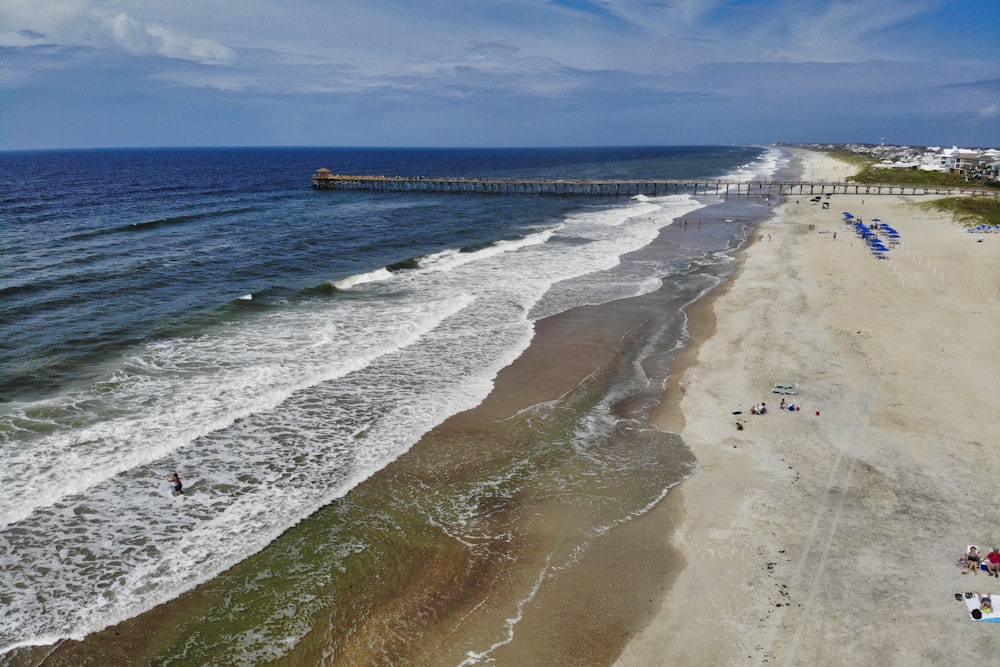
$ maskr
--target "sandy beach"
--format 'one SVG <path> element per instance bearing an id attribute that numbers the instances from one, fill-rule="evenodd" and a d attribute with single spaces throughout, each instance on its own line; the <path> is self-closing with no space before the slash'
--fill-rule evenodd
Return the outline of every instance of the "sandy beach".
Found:
<path id="1" fill-rule="evenodd" d="M 678 428 L 699 460 L 697 473 L 675 491 L 681 515 L 675 532 L 663 531 L 663 540 L 683 554 L 686 563 L 652 621 L 625 649 L 617 665 L 921 665 L 983 663 L 1000 652 L 1000 626 L 972 622 L 955 592 L 1000 590 L 1000 579 L 961 573 L 956 563 L 969 544 L 1000 547 L 1000 450 L 995 439 L 1000 426 L 1000 238 L 974 236 L 946 216 L 920 211 L 900 196 L 834 196 L 827 210 L 804 197 L 784 203 L 747 250 L 738 276 L 705 304 L 704 340 L 680 368 L 657 419 L 662 428 Z M 886 261 L 876 260 L 843 222 L 843 210 L 867 221 L 876 217 L 900 230 L 902 241 Z M 843 181 L 854 168 L 819 153 L 797 151 L 807 180 Z M 798 393 L 785 399 L 801 406 L 800 412 L 779 411 L 780 396 L 770 392 L 774 382 L 797 383 Z M 651 523 L 673 520 L 665 506 L 646 518 Z M 750 415 L 750 406 L 763 401 L 770 407 L 767 415 Z"/>

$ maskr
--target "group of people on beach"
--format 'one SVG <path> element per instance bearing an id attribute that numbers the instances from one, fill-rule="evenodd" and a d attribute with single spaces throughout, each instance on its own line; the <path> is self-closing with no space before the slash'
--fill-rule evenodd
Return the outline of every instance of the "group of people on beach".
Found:
<path id="1" fill-rule="evenodd" d="M 750 407 L 750 413 L 753 415 L 763 415 L 768 413 L 768 409 L 765 402 L 760 402 L 759 404 L 755 404 Z M 784 398 L 782 398 L 779 408 L 782 410 L 798 411 L 800 407 L 793 404 L 788 404 Z M 738 430 L 744 430 L 745 426 L 745 422 L 741 419 L 737 419 L 736 424 Z M 739 410 L 733 414 L 742 414 Z M 816 415 L 820 414 L 817 410 Z"/>
<path id="2" fill-rule="evenodd" d="M 753 415 L 762 415 L 767 414 L 767 408 L 766 403 L 762 402 L 761 403 L 752 405 L 749 412 Z M 737 430 L 744 430 L 746 422 L 741 419 L 737 419 L 736 424 Z M 742 414 L 740 410 L 733 414 Z"/>
<path id="3" fill-rule="evenodd" d="M 993 547 L 989 554 L 983 557 L 976 546 L 972 545 L 969 549 L 964 558 L 965 568 L 962 573 L 966 574 L 970 571 L 977 575 L 982 568 L 985 563 L 987 575 L 1000 578 L 1000 548 Z"/>
<path id="4" fill-rule="evenodd" d="M 966 574 L 970 571 L 977 575 L 984 566 L 988 576 L 1000 577 L 1000 548 L 994 546 L 989 553 L 983 556 L 977 546 L 971 545 L 961 561 L 963 567 L 962 574 Z M 991 593 L 980 593 L 976 593 L 979 603 L 978 608 L 971 608 L 971 615 L 974 620 L 980 620 L 986 615 L 992 614 L 994 610 Z M 965 597 L 971 599 L 973 593 L 965 593 Z M 961 598 L 961 594 L 956 594 L 956 598 Z"/>

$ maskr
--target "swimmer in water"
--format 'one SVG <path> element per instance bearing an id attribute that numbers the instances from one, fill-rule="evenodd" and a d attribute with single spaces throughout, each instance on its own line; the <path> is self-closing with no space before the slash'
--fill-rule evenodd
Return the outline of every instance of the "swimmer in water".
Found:
<path id="1" fill-rule="evenodd" d="M 182 482 L 177 472 L 174 470 L 173 475 L 167 478 L 173 483 L 174 487 L 173 495 L 176 496 L 184 494 Z"/>

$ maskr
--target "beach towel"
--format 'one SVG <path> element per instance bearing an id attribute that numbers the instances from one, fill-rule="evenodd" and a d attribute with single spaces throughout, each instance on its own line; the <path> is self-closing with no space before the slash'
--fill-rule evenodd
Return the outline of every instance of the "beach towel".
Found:
<path id="1" fill-rule="evenodd" d="M 970 620 L 977 622 L 987 622 L 1000 623 L 1000 610 L 994 609 L 990 614 L 985 614 L 979 619 L 975 619 L 972 615 L 972 610 L 978 610 L 980 606 L 979 596 L 972 592 L 970 597 L 969 593 L 962 596 L 968 610 Z M 1000 595 L 991 593 L 990 597 L 996 607 L 996 601 L 1000 599 Z"/>

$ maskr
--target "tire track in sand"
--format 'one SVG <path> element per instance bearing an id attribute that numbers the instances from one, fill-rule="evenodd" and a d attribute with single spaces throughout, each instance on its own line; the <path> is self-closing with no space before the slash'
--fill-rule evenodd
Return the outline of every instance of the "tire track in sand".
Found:
<path id="1" fill-rule="evenodd" d="M 803 608 L 814 609 L 817 595 L 823 581 L 824 570 L 831 551 L 854 474 L 857 459 L 853 456 L 853 444 L 869 431 L 872 408 L 872 393 L 870 385 L 860 395 L 852 427 L 844 434 L 823 494 L 823 499 L 819 504 L 795 571 L 791 578 L 790 587 L 794 585 L 797 591 L 801 585 L 807 592 Z M 796 664 L 795 659 L 801 637 L 807 622 L 812 617 L 808 614 L 786 615 L 786 620 L 796 619 L 792 640 L 784 650 L 785 655 L 780 664 L 787 666 Z M 766 653 L 773 655 L 773 644 Z"/>

